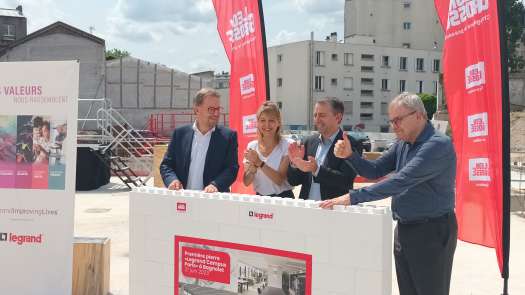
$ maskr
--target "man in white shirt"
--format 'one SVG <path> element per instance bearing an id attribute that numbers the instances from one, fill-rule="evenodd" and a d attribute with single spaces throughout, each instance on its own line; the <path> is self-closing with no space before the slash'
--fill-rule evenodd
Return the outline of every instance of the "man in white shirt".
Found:
<path id="1" fill-rule="evenodd" d="M 237 140 L 237 133 L 228 128 L 217 125 L 221 113 L 220 94 L 212 89 L 204 88 L 199 91 L 194 99 L 194 110 L 196 119 L 193 124 L 180 127 L 175 129 L 167 151 L 160 167 L 160 173 L 167 188 L 177 190 L 182 189 L 201 190 L 208 192 L 228 192 L 231 185 L 235 180 L 239 168 L 237 158 L 238 145 Z"/>

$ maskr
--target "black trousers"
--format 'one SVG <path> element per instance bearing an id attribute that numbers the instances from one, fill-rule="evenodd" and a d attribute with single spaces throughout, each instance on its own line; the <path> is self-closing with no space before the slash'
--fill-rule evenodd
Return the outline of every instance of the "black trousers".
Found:
<path id="1" fill-rule="evenodd" d="M 395 229 L 394 238 L 394 254 L 397 278 L 400 295 L 449 295 L 450 281 L 454 255 L 457 242 L 457 221 L 454 213 L 450 213 L 441 217 L 431 219 L 407 224 L 398 223 Z"/>

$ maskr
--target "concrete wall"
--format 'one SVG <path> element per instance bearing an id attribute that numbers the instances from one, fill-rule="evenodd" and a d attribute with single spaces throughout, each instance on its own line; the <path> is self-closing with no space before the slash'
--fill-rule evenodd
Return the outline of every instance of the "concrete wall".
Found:
<path id="1" fill-rule="evenodd" d="M 419 92 L 418 81 L 423 81 L 423 92 L 435 94 L 434 83 L 439 80 L 439 72 L 434 72 L 432 68 L 434 60 L 441 60 L 441 52 L 387 47 L 371 45 L 317 41 L 303 41 L 268 48 L 271 97 L 283 102 L 284 125 L 297 125 L 308 126 L 309 114 L 313 111 L 308 107 L 324 97 L 336 97 L 347 103 L 347 109 L 344 118 L 343 125 L 352 126 L 359 124 L 365 124 L 365 131 L 379 131 L 388 127 L 388 117 L 385 111 L 385 107 L 394 97 L 400 93 L 400 80 L 406 80 L 405 91 Z M 324 88 L 320 90 L 314 90 L 316 75 L 324 78 Z M 416 71 L 416 58 L 424 58 L 424 71 Z M 399 64 L 400 57 L 407 57 L 407 70 L 399 70 Z M 316 53 L 324 55 L 324 63 L 316 66 Z M 313 63 L 311 77 L 309 73 L 310 65 L 310 46 L 312 46 Z M 382 56 L 389 56 L 389 66 L 382 66 Z M 344 84 L 345 78 L 353 79 L 352 88 Z M 352 60 L 345 64 L 345 53 L 351 54 Z M 382 79 L 387 79 L 388 89 L 382 89 Z M 373 114 L 373 119 L 363 119 L 361 114 Z M 362 58 L 362 54 L 373 55 L 372 59 Z M 366 71 L 361 67 L 372 67 L 372 71 Z M 278 79 L 282 79 L 282 86 L 277 86 Z M 372 79 L 371 82 L 362 82 L 362 79 Z M 363 94 L 361 90 L 373 92 Z M 366 103 L 372 103 L 372 107 L 368 107 Z"/>
<path id="2" fill-rule="evenodd" d="M 375 45 L 394 47 L 402 47 L 403 43 L 409 43 L 411 48 L 427 50 L 441 50 L 443 43 L 443 32 L 437 16 L 433 0 L 419 0 L 415 1 L 405 0 L 345 0 L 345 22 L 344 26 L 345 34 L 345 40 L 357 35 L 371 36 L 375 41 Z M 410 22 L 410 29 L 404 29 L 403 23 Z M 409 7 L 405 7 L 405 3 L 409 3 Z"/>
<path id="3" fill-rule="evenodd" d="M 521 110 L 525 109 L 525 73 L 514 73 L 510 75 L 509 84 L 509 93 L 511 105 L 511 110 Z"/>
<path id="4" fill-rule="evenodd" d="M 204 87 L 213 87 L 212 81 L 208 80 L 172 69 L 162 65 L 157 64 L 131 57 L 121 59 L 108 61 L 106 65 L 107 80 L 107 91 L 106 96 L 111 102 L 112 106 L 116 109 L 137 129 L 141 129 L 146 125 L 149 114 L 162 113 L 170 113 L 176 111 L 187 110 L 191 109 L 193 98 L 198 90 Z"/>
<path id="5" fill-rule="evenodd" d="M 252 261 L 266 260 L 272 262 L 276 256 L 283 259 L 277 266 L 290 267 L 303 261 L 299 255 L 294 262 L 273 252 L 272 258 L 265 251 L 241 248 L 246 245 L 311 255 L 312 260 L 312 284 L 311 294 L 318 295 L 334 294 L 357 295 L 391 295 L 392 285 L 392 223 L 390 209 L 382 207 L 341 206 L 333 210 L 320 210 L 314 201 L 296 200 L 234 194 L 207 194 L 191 191 L 179 192 L 150 188 L 140 188 L 130 194 L 130 295 L 153 294 L 166 295 L 175 293 L 174 269 L 177 265 L 179 269 L 185 265 L 180 256 L 175 258 L 175 237 L 185 237 L 233 243 L 241 247 L 201 244 L 183 242 L 180 246 L 218 251 L 229 256 L 230 271 L 226 275 L 230 278 L 229 283 L 220 283 L 204 279 L 196 280 L 183 274 L 178 275 L 180 282 L 233 292 L 237 293 L 237 275 L 238 263 L 253 264 L 244 257 L 252 257 Z M 254 218 L 249 212 L 272 214 L 270 218 L 262 219 Z M 280 279 L 274 276 L 277 286 Z"/>

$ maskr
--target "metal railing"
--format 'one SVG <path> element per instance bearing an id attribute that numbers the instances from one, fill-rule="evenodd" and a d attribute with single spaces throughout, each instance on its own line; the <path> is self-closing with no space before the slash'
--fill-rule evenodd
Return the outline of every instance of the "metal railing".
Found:
<path id="1" fill-rule="evenodd" d="M 97 112 L 97 126 L 101 133 L 102 137 L 110 139 L 107 143 L 101 145 L 101 152 L 104 153 L 110 150 L 116 155 L 120 157 L 129 164 L 131 162 L 142 170 L 150 172 L 143 181 L 147 182 L 153 175 L 151 166 L 153 157 L 153 146 L 149 140 L 136 131 L 128 121 L 116 110 L 111 107 L 107 109 L 100 108 Z"/>

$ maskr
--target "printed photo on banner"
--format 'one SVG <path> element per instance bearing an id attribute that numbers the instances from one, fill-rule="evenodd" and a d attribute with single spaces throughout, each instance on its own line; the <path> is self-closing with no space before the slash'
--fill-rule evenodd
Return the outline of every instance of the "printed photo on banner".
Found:
<path id="1" fill-rule="evenodd" d="M 220 290 L 222 294 L 285 295 L 289 294 L 302 295 L 309 295 L 311 286 L 311 256 L 305 254 L 240 244 L 175 236 L 176 253 L 175 262 L 175 294 L 213 294 Z"/>
<path id="2" fill-rule="evenodd" d="M 16 116 L 2 115 L 0 119 L 0 188 L 39 189 L 65 189 L 65 150 L 63 146 L 66 135 L 66 123 L 64 119 L 41 115 L 22 115 Z"/>

